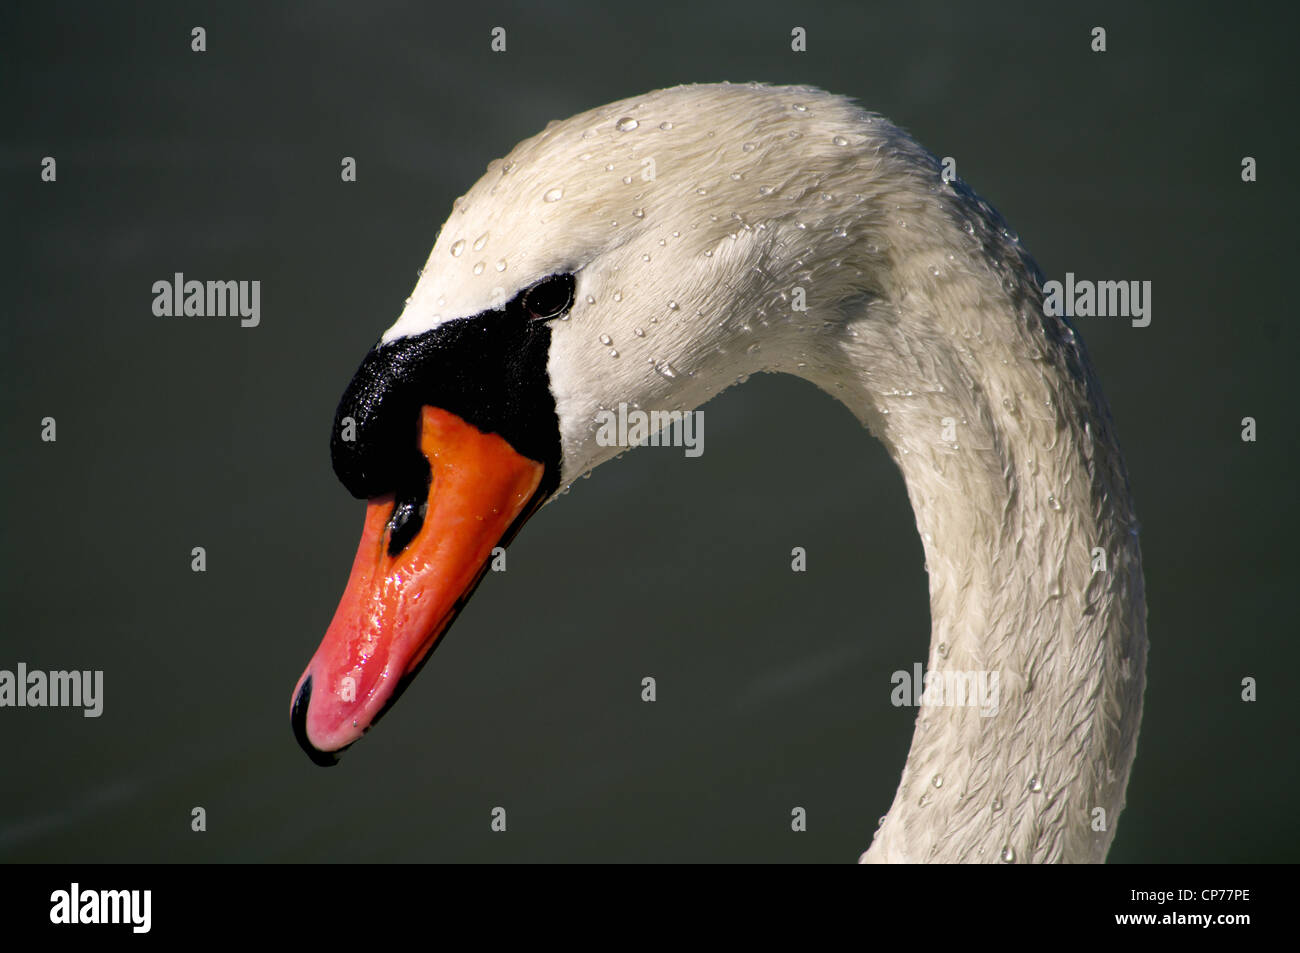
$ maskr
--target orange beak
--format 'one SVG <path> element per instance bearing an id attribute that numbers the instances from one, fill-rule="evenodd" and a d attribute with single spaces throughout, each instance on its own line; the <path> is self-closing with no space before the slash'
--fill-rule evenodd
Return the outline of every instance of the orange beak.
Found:
<path id="1" fill-rule="evenodd" d="M 392 493 L 369 500 L 361 540 L 342 599 L 322 642 L 295 688 L 290 717 L 298 740 L 316 763 L 326 765 L 371 727 L 408 684 L 486 572 L 494 547 L 505 544 L 541 500 L 534 500 L 545 466 L 516 452 L 502 436 L 483 433 L 454 414 L 426 405 L 421 411 L 419 445 L 430 466 L 431 476 L 422 526 L 397 555 L 389 555 L 390 520 L 396 504 Z"/>

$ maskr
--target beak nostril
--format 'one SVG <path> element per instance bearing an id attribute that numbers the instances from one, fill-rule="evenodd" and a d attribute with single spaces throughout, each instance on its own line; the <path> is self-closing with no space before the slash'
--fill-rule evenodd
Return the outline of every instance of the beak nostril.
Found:
<path id="1" fill-rule="evenodd" d="M 325 768 L 338 764 L 338 753 L 321 751 L 312 744 L 307 733 L 307 716 L 310 704 L 312 689 L 312 679 L 309 675 L 304 681 L 295 698 L 291 710 L 291 722 L 296 740 L 314 763 Z"/>
<path id="2" fill-rule="evenodd" d="M 388 523 L 389 541 L 387 552 L 390 557 L 398 556 L 421 530 L 428 507 L 428 500 L 432 482 L 432 468 L 427 458 L 422 453 L 416 453 L 419 463 L 408 468 L 406 472 L 412 475 L 394 494 L 395 499 L 393 511 Z"/>

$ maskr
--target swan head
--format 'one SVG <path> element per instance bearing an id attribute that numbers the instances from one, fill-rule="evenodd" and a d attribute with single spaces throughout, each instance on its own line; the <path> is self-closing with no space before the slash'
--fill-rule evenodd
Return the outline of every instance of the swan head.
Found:
<path id="1" fill-rule="evenodd" d="M 825 324 L 845 302 L 885 293 L 884 244 L 863 240 L 897 204 L 886 192 L 894 128 L 842 98 L 806 88 L 723 85 L 670 88 L 582 113 L 522 142 L 456 201 L 402 314 L 367 355 L 339 405 L 332 438 L 334 469 L 351 493 L 370 501 L 361 546 L 341 604 L 324 641 L 295 690 L 291 717 L 301 746 L 323 765 L 372 726 L 414 675 L 488 567 L 494 551 L 563 486 L 625 449 L 600 440 L 600 414 L 618 407 L 689 411 L 748 373 L 822 364 L 806 328 Z"/>
<path id="2" fill-rule="evenodd" d="M 905 141 L 896 128 L 844 98 L 807 87 L 717 84 L 674 87 L 601 107 L 552 124 L 488 166 L 486 173 L 452 208 L 400 318 L 383 335 L 380 347 L 415 338 L 467 319 L 482 321 L 522 303 L 529 290 L 557 276 L 573 276 L 572 305 L 547 323 L 547 382 L 555 402 L 561 439 L 560 480 L 567 484 L 618 452 L 597 442 L 596 413 L 620 404 L 660 409 L 695 407 L 744 374 L 770 369 L 790 349 L 779 346 L 850 300 L 874 293 L 885 275 L 886 248 L 863 237 L 882 225 L 898 165 L 882 147 Z"/>

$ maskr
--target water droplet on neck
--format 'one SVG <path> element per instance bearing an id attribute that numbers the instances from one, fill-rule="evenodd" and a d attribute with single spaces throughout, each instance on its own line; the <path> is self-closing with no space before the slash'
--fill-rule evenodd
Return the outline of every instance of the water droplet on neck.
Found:
<path id="1" fill-rule="evenodd" d="M 1053 495 L 1049 495 L 1047 502 L 1048 505 L 1052 510 L 1057 511 L 1061 510 L 1061 504 Z"/>
<path id="2" fill-rule="evenodd" d="M 560 200 L 563 196 L 563 189 L 558 187 L 548 190 L 544 195 L 544 201 L 548 203 L 552 203 Z"/>
<path id="3" fill-rule="evenodd" d="M 619 352 L 615 349 L 611 348 L 608 355 L 612 358 L 616 358 L 619 356 Z"/>
<path id="4" fill-rule="evenodd" d="M 621 302 L 623 296 L 622 295 L 621 291 L 616 291 L 613 295 L 613 300 L 616 302 Z"/>
<path id="5" fill-rule="evenodd" d="M 1007 846 L 1003 848 L 1000 854 L 1001 861 L 1005 863 L 1015 863 L 1015 853 L 1013 847 Z"/>
<path id="6" fill-rule="evenodd" d="M 992 808 L 993 812 L 1000 812 L 1003 807 L 1003 803 L 1001 797 L 995 797 L 992 803 Z"/>
<path id="7" fill-rule="evenodd" d="M 634 330 L 634 335 L 637 337 L 644 337 L 646 332 L 640 327 L 636 327 Z"/>
<path id="8" fill-rule="evenodd" d="M 645 217 L 645 212 L 643 208 L 638 208 L 633 210 L 632 214 L 634 218 L 641 219 Z"/>
<path id="9" fill-rule="evenodd" d="M 499 259 L 496 264 L 495 267 L 498 272 L 503 272 L 507 267 L 507 262 L 503 259 Z"/>
<path id="10" fill-rule="evenodd" d="M 842 136 L 838 135 L 833 137 L 832 141 L 834 145 L 839 146 L 844 146 L 848 144 L 848 140 Z"/>
<path id="11" fill-rule="evenodd" d="M 932 780 L 933 786 L 936 788 L 941 788 L 943 783 L 942 775 L 936 774 Z"/>
<path id="12" fill-rule="evenodd" d="M 462 238 L 452 244 L 450 251 L 453 257 L 459 257 L 464 250 L 465 242 Z"/>
<path id="13" fill-rule="evenodd" d="M 607 334 L 603 334 L 599 336 L 599 340 L 602 345 L 609 346 L 612 344 L 612 338 Z"/>
<path id="14" fill-rule="evenodd" d="M 472 270 L 474 275 L 481 275 L 485 269 L 485 262 L 481 261 L 474 265 Z"/>
<path id="15" fill-rule="evenodd" d="M 667 305 L 669 309 L 675 311 L 679 310 L 679 306 L 677 302 L 673 300 L 669 300 Z"/>
<path id="16" fill-rule="evenodd" d="M 1041 780 L 1035 776 L 1030 778 L 1027 785 L 1027 789 L 1031 792 L 1037 793 L 1042 791 L 1043 786 Z"/>
<path id="17" fill-rule="evenodd" d="M 476 239 L 472 247 L 474 251 L 481 251 L 485 245 L 489 237 L 489 233 L 485 232 Z"/>
<path id="18" fill-rule="evenodd" d="M 949 650 L 947 643 L 941 641 L 936 647 L 936 652 L 940 658 L 947 659 Z"/>
<path id="19" fill-rule="evenodd" d="M 624 117 L 615 123 L 615 128 L 621 132 L 628 132 L 637 129 L 639 124 L 636 119 L 629 117 Z"/>
<path id="20" fill-rule="evenodd" d="M 665 121 L 660 123 L 659 128 L 664 131 L 670 131 L 673 127 L 673 123 L 670 121 Z"/>

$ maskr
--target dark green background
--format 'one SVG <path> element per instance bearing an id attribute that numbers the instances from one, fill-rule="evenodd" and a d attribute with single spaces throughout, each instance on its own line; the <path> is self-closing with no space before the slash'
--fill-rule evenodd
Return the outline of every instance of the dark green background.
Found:
<path id="1" fill-rule="evenodd" d="M 1060 15 L 966 3 L 667 5 L 528 7 L 521 4 L 245 6 L 6 4 L 3 16 L 3 504 L 1 665 L 105 670 L 105 715 L 96 721 L 69 710 L 0 710 L 0 858 L 16 860 L 855 860 L 890 803 L 910 741 L 914 711 L 890 707 L 890 673 L 925 657 L 929 628 L 923 558 L 900 476 L 845 409 L 800 380 L 761 376 L 707 406 L 705 456 L 642 449 L 599 471 L 533 520 L 396 711 L 332 772 L 312 767 L 291 738 L 288 695 L 330 619 L 353 556 L 362 513 L 330 471 L 327 435 L 336 400 L 368 347 L 398 314 L 452 201 L 497 157 L 550 120 L 657 87 L 693 81 L 805 82 L 855 97 L 910 129 L 1006 215 L 1049 275 L 1153 281 L 1153 324 L 1078 319 L 1114 410 L 1144 528 L 1151 643 L 1145 723 L 1112 861 L 1287 860 L 1296 858 L 1296 641 L 1294 25 L 1269 9 L 1237 4 L 1211 15 L 1181 3 L 1146 12 L 1087 3 Z M 151 284 L 172 275 L 262 280 L 262 323 L 153 317 Z M 358 157 L 359 183 L 339 183 L 341 156 Z M 791 546 L 809 549 L 809 573 L 789 572 Z M 789 52 L 791 26 L 808 28 L 809 53 Z M 1108 28 L 1109 52 L 1089 52 L 1091 26 Z M 58 158 L 58 184 L 38 181 L 43 155 Z M 489 832 L 494 805 L 509 809 L 509 834 Z M 1258 158 L 1260 182 L 1240 182 L 1241 156 Z M 507 27 L 508 53 L 489 52 L 489 29 Z M 789 832 L 791 806 L 808 809 L 808 833 Z M 1260 679 L 1260 701 L 1239 701 L 1242 677 Z M 638 700 L 645 674 L 658 677 L 659 702 Z M 189 832 L 192 806 L 208 809 L 208 833 Z M 193 25 L 207 27 L 208 53 L 189 52 Z M 58 443 L 38 440 L 45 415 L 58 418 Z M 189 571 L 194 545 L 207 547 L 208 573 Z M 1259 419 L 1257 444 L 1238 437 L 1245 415 Z"/>

